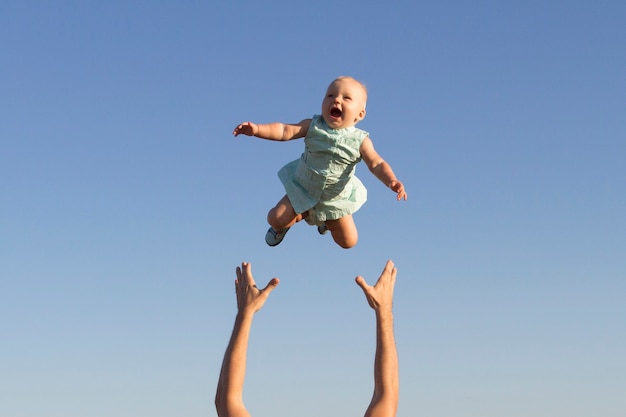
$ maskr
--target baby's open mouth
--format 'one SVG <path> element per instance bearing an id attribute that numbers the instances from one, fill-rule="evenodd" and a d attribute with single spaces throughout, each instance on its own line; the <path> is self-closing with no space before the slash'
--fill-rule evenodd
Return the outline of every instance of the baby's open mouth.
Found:
<path id="1" fill-rule="evenodd" d="M 330 115 L 333 117 L 341 117 L 342 113 L 342 111 L 338 108 L 332 108 L 330 111 Z"/>

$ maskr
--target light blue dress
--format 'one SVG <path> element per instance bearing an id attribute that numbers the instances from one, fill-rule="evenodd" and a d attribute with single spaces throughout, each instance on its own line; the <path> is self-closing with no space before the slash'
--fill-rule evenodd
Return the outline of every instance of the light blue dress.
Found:
<path id="1" fill-rule="evenodd" d="M 310 224 L 321 224 L 325 221 L 337 219 L 356 212 L 367 200 L 367 190 L 360 180 L 354 175 L 355 167 L 361 160 L 360 148 L 362 141 L 369 135 L 366 131 L 353 127 L 338 129 L 331 129 L 319 114 L 312 118 L 305 140 L 305 150 L 300 158 L 285 165 L 278 173 L 287 195 L 296 213 L 309 212 L 306 221 Z"/>

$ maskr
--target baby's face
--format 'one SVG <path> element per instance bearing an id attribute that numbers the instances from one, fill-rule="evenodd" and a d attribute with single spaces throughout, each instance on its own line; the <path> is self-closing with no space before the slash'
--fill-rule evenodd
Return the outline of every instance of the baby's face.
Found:
<path id="1" fill-rule="evenodd" d="M 331 83 L 327 90 L 326 95 L 322 104 L 322 115 L 327 124 L 334 129 L 346 128 L 353 126 L 365 117 L 365 108 L 367 97 L 365 89 L 358 81 L 348 78 L 341 78 Z"/>

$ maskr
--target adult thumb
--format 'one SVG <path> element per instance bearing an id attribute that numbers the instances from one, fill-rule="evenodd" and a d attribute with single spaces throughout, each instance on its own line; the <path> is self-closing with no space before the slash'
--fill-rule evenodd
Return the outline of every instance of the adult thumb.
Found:
<path id="1" fill-rule="evenodd" d="M 357 276 L 355 279 L 356 284 L 362 289 L 365 291 L 368 286 L 368 285 L 365 280 L 362 276 Z"/>
<path id="2" fill-rule="evenodd" d="M 280 281 L 278 278 L 272 278 L 268 283 L 266 286 L 262 291 L 268 291 L 268 293 L 270 292 L 277 287 Z"/>

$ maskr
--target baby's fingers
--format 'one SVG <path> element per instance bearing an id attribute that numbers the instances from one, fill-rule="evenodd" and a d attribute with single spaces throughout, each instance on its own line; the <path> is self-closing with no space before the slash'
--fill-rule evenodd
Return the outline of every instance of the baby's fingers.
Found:
<path id="1" fill-rule="evenodd" d="M 247 127 L 249 127 L 249 123 L 247 121 L 246 123 L 242 123 L 240 124 L 234 129 L 233 134 L 236 136 L 240 134 L 245 133 L 244 130 Z"/>
<path id="2" fill-rule="evenodd" d="M 233 134 L 236 136 L 240 134 L 245 133 L 243 132 L 244 128 L 244 125 L 239 125 L 234 129 Z"/>
<path id="3" fill-rule="evenodd" d="M 406 200 L 407 198 L 407 194 L 405 191 L 403 183 L 399 181 L 393 181 L 390 188 L 397 193 L 397 200 L 401 200 L 402 199 Z"/>

